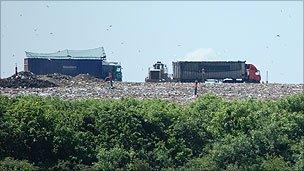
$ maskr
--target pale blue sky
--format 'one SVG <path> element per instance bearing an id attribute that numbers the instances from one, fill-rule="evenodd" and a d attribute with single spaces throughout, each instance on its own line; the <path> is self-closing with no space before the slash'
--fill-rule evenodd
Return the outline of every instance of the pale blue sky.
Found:
<path id="1" fill-rule="evenodd" d="M 215 2 L 199 1 L 188 2 L 184 1 L 148 1 L 140 2 L 132 1 L 110 2 L 94 1 L 90 2 L 72 1 L 63 2 L 59 1 L 24 2 L 1 1 L 1 76 L 6 77 L 12 75 L 16 61 L 19 68 L 23 68 L 24 51 L 41 52 L 55 52 L 59 50 L 70 49 L 76 50 L 94 48 L 104 46 L 108 61 L 116 61 L 121 62 L 123 69 L 123 81 L 143 81 L 147 74 L 148 67 L 158 60 L 166 63 L 169 68 L 169 73 L 172 73 L 172 61 L 187 59 L 226 60 L 245 60 L 249 63 L 253 63 L 261 72 L 262 80 L 265 81 L 266 70 L 269 70 L 269 81 L 280 83 L 303 83 L 303 1 L 286 2 L 280 1 L 272 1 L 266 2 L 256 1 L 219 1 Z"/>

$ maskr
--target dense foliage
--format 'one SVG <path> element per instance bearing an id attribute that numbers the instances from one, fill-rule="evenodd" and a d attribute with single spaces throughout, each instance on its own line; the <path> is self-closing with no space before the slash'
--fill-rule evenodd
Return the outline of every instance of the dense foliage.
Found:
<path id="1" fill-rule="evenodd" d="M 161 100 L 137 100 L 133 99 L 107 100 L 76 100 L 70 101 L 47 97 L 49 98 L 30 96 L 11 98 L 0 95 L 0 170 L 154 170 L 304 170 L 304 94 L 300 94 L 273 101 L 246 100 L 227 101 L 212 95 L 206 95 L 199 98 L 194 102 L 185 106 Z"/>

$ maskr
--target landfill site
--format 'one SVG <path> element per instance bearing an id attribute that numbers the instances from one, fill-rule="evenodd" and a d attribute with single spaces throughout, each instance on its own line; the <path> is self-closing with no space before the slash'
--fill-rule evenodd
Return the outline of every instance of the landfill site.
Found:
<path id="1" fill-rule="evenodd" d="M 185 61 L 173 62 L 173 73 L 171 78 L 166 65 L 159 61 L 154 64 L 152 69 L 150 69 L 144 82 L 130 82 L 122 81 L 123 74 L 122 67 L 119 62 L 108 62 L 103 47 L 84 50 L 64 50 L 53 53 L 40 53 L 26 52 L 26 57 L 24 60 L 24 71 L 19 72 L 15 66 L 15 74 L 7 78 L 0 79 L 0 94 L 13 97 L 23 95 L 32 95 L 56 97 L 63 99 L 84 99 L 88 98 L 103 99 L 117 99 L 130 97 L 138 99 L 162 99 L 183 104 L 193 101 L 199 96 L 206 94 L 213 94 L 224 98 L 228 100 L 239 99 L 277 99 L 286 96 L 303 92 L 303 84 L 285 84 L 265 83 L 261 82 L 260 70 L 254 64 L 250 64 L 245 61 Z M 219 80 L 214 82 L 206 82 L 211 79 Z"/>
<path id="2" fill-rule="evenodd" d="M 156 98 L 184 104 L 195 100 L 194 91 L 194 87 L 195 83 L 165 82 L 161 82 L 157 83 L 153 82 L 141 82 L 141 83 L 113 81 L 111 88 L 110 82 L 84 74 L 81 74 L 74 77 L 60 74 L 36 75 L 29 72 L 19 72 L 17 76 L 16 75 L 0 80 L 0 90 L 1 94 L 13 97 L 23 95 L 32 95 L 58 97 L 62 99 L 84 99 L 88 98 L 101 99 L 105 99 L 109 98 L 114 99 L 118 99 L 124 97 L 133 97 L 137 99 L 147 99 Z M 277 99 L 286 96 L 303 92 L 303 84 L 275 84 L 271 83 L 267 84 L 241 83 L 199 83 L 197 87 L 197 94 L 198 96 L 209 93 L 222 97 L 228 100 L 239 99 L 247 99 L 251 98 L 258 99 Z"/>

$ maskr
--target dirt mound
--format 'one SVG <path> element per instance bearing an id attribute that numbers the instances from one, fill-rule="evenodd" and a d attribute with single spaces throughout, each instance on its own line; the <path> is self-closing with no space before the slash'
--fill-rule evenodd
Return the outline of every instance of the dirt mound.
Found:
<path id="1" fill-rule="evenodd" d="M 23 72 L 19 72 L 17 75 L 15 74 L 12 76 L 5 79 L 0 79 L 0 87 L 13 88 L 41 88 L 52 87 L 56 87 L 57 85 L 49 81 L 43 80 L 38 79 L 37 76 L 30 72 L 26 72 L 22 71 Z"/>
<path id="2" fill-rule="evenodd" d="M 65 75 L 57 73 L 53 73 L 55 74 L 39 75 L 37 75 L 37 77 L 39 80 L 43 80 L 51 82 L 57 85 L 62 87 L 67 86 L 74 86 L 86 84 L 90 83 L 97 82 L 101 81 L 101 79 L 95 78 L 95 77 L 88 74 L 80 74 L 74 77 L 73 76 Z"/>
<path id="3" fill-rule="evenodd" d="M 74 77 L 73 76 L 65 75 L 57 73 L 53 73 L 55 74 L 39 75 L 37 75 L 37 77 L 39 80 L 43 80 L 51 82 L 57 85 L 62 87 L 67 86 L 74 86 L 81 85 L 89 83 L 97 82 L 101 81 L 100 79 L 96 78 L 95 77 L 88 74 L 80 74 Z"/>
<path id="4" fill-rule="evenodd" d="M 86 82 L 84 81 L 91 81 L 89 82 L 94 81 L 98 81 L 99 79 L 88 74 L 80 74 L 74 77 L 74 81 L 79 81 L 84 82 L 82 81 Z"/>
<path id="5" fill-rule="evenodd" d="M 57 73 L 53 73 L 55 74 L 50 74 L 44 75 L 47 77 L 52 79 L 63 80 L 69 80 L 73 77 L 71 76 L 65 75 Z"/>
<path id="6" fill-rule="evenodd" d="M 57 73 L 53 73 L 55 74 L 39 75 L 37 75 L 38 79 L 51 82 L 59 86 L 64 86 L 69 85 L 73 77 L 71 76 L 61 74 Z"/>

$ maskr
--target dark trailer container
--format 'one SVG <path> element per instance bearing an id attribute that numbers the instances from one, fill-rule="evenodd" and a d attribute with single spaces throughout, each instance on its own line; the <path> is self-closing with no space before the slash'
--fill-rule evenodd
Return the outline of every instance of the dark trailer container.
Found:
<path id="1" fill-rule="evenodd" d="M 260 78 L 258 74 L 258 70 L 251 64 L 246 64 L 245 61 L 179 61 L 177 62 L 173 62 L 173 80 L 183 82 L 191 82 L 198 81 L 203 82 L 207 79 L 214 79 L 219 80 L 230 79 L 234 81 L 238 80 L 252 82 L 259 82 Z M 258 75 L 251 75 L 256 73 Z"/>
<path id="2" fill-rule="evenodd" d="M 27 58 L 25 59 L 24 60 L 24 69 L 25 71 L 29 71 L 37 75 L 43 75 L 55 73 L 58 73 L 66 75 L 75 76 L 81 74 L 88 74 L 97 78 L 103 79 L 102 78 L 102 62 L 104 62 L 100 59 L 54 59 L 32 58 Z"/>
<path id="3" fill-rule="evenodd" d="M 75 76 L 81 74 L 88 74 L 97 78 L 104 79 L 109 76 L 110 73 L 112 73 L 113 79 L 120 81 L 122 80 L 121 66 L 116 63 L 114 64 L 106 61 L 106 56 L 103 47 L 98 48 L 85 50 L 67 50 L 59 51 L 55 53 L 38 53 L 26 52 L 26 56 L 27 56 L 24 60 L 24 70 L 39 75 L 58 73 L 66 75 Z"/>

